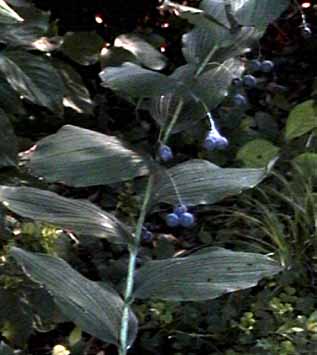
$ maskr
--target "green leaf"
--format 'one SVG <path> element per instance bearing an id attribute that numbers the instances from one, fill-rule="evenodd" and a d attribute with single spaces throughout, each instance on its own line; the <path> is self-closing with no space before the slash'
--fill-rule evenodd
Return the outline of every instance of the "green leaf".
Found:
<path id="1" fill-rule="evenodd" d="M 10 7 L 8 6 L 4 0 L 0 0 L 0 23 L 11 24 L 15 24 L 21 22 L 23 22 L 23 18 Z"/>
<path id="2" fill-rule="evenodd" d="M 24 272 L 34 281 L 44 285 L 54 298 L 57 305 L 60 309 L 64 316 L 77 325 L 84 331 L 106 342 L 114 344 L 118 344 L 123 304 L 122 300 L 115 290 L 109 287 L 101 287 L 95 282 L 93 282 L 84 277 L 72 268 L 62 259 L 42 254 L 37 254 L 25 251 L 14 246 L 11 250 L 11 254 L 15 259 L 23 268 Z M 129 328 L 129 345 L 133 344 L 137 331 L 137 320 L 133 313 L 130 311 Z"/>
<path id="3" fill-rule="evenodd" d="M 54 112 L 62 112 L 62 103 L 64 92 L 64 88 L 63 83 L 56 69 L 43 57 L 31 54 L 25 51 L 13 50 L 8 50 L 0 54 L 0 71 L 5 75 L 7 80 L 13 89 L 26 99 L 36 104 L 47 108 Z"/>
<path id="4" fill-rule="evenodd" d="M 231 7 L 231 12 L 234 17 L 239 23 L 240 25 L 247 26 L 253 26 L 265 29 L 265 27 L 279 17 L 284 10 L 286 10 L 290 3 L 290 0 L 236 0 L 228 2 Z M 229 23 L 225 7 L 227 2 L 216 0 L 203 0 L 200 5 L 200 8 L 210 15 L 214 15 L 227 26 Z"/>
<path id="5" fill-rule="evenodd" d="M 1 342 L 0 345 L 0 355 L 14 355 L 14 352 L 12 348 L 11 348 L 3 342 Z"/>
<path id="6" fill-rule="evenodd" d="M 127 50 L 133 54 L 138 60 L 141 64 L 150 69 L 155 70 L 162 70 L 166 65 L 166 59 L 160 52 L 138 35 L 134 34 L 122 34 L 115 39 L 114 46 Z"/>
<path id="7" fill-rule="evenodd" d="M 213 204 L 229 196 L 241 193 L 243 190 L 255 187 L 258 184 L 266 177 L 267 173 L 266 169 L 249 169 L 227 168 L 220 168 L 210 162 L 203 160 L 193 160 L 179 164 L 167 170 L 159 172 L 156 177 L 156 182 L 151 200 L 153 204 L 164 202 L 174 205 L 180 202 L 179 197 L 185 205 L 196 205 Z"/>
<path id="8" fill-rule="evenodd" d="M 39 39 L 45 35 L 48 30 L 50 14 L 48 12 L 44 12 L 38 9 L 33 6 L 23 6 L 18 8 L 19 14 L 23 17 L 24 21 L 20 23 L 12 25 L 6 25 L 0 24 L 0 42 L 7 43 L 14 47 L 18 46 L 22 46 L 30 48 L 33 48 L 32 44 Z"/>
<path id="9" fill-rule="evenodd" d="M 16 166 L 17 158 L 17 143 L 15 134 L 12 126 L 9 119 L 5 113 L 1 108 L 0 111 L 0 168 L 10 166 Z"/>
<path id="10" fill-rule="evenodd" d="M 277 262 L 263 255 L 254 253 L 236 252 L 220 248 L 209 248 L 208 250 L 198 254 L 181 258 L 179 257 L 156 261 L 152 261 L 148 262 L 137 271 L 135 279 L 134 297 L 144 299 L 149 298 L 153 298 L 176 301 L 198 301 L 216 298 L 224 294 L 252 287 L 256 285 L 263 277 L 270 277 L 281 271 L 281 268 Z"/>
<path id="11" fill-rule="evenodd" d="M 135 55 L 129 51 L 121 47 L 112 47 L 110 48 L 103 48 L 101 51 L 100 56 L 100 60 L 101 68 L 120 66 L 124 63 L 127 62 L 134 63 L 139 66 L 139 61 Z"/>
<path id="12" fill-rule="evenodd" d="M 63 62 L 55 60 L 54 64 L 58 69 L 58 71 L 64 83 L 65 91 L 63 101 L 64 106 L 72 109 L 78 113 L 83 114 L 87 114 L 92 115 L 93 111 L 94 105 L 89 92 L 87 88 L 86 88 L 80 75 L 73 67 Z"/>
<path id="13" fill-rule="evenodd" d="M 64 41 L 60 49 L 63 53 L 77 63 L 86 66 L 94 64 L 99 60 L 99 54 L 104 44 L 103 38 L 95 32 L 68 32 L 64 37 Z"/>
<path id="14" fill-rule="evenodd" d="M 4 206 L 15 213 L 24 217 L 53 224 L 65 229 L 69 229 L 79 235 L 86 235 L 108 239 L 114 243 L 126 244 L 131 237 L 126 226 L 119 221 L 112 215 L 102 210 L 98 207 L 87 201 L 71 199 L 62 197 L 52 192 L 28 187 L 18 187 L 0 186 L 0 200 Z"/>
<path id="15" fill-rule="evenodd" d="M 203 10 L 187 6 L 181 5 L 177 3 L 167 0 L 165 0 L 161 6 L 161 7 L 173 10 L 176 15 L 181 17 L 185 19 L 192 24 L 201 27 L 208 29 L 216 25 L 216 26 L 224 28 L 229 29 L 215 14 L 207 13 Z"/>
<path id="16" fill-rule="evenodd" d="M 70 125 L 65 125 L 57 133 L 44 138 L 37 143 L 36 150 L 30 154 L 30 161 L 27 163 L 34 175 L 43 177 L 50 182 L 60 182 L 70 186 L 76 187 L 109 184 L 124 181 L 140 176 L 148 174 L 152 163 L 150 159 L 132 150 L 117 138 Z"/>
<path id="17" fill-rule="evenodd" d="M 112 89 L 112 90 L 124 93 L 132 97 L 151 97 L 175 90 L 178 84 L 177 81 L 165 75 L 149 70 L 142 68 L 135 64 L 127 62 L 118 67 L 106 67 L 99 75 L 102 81 L 102 86 Z"/>
<path id="18" fill-rule="evenodd" d="M 264 32 L 260 31 L 253 27 L 242 27 L 233 33 L 215 26 L 215 30 L 213 31 L 197 27 L 191 31 L 183 35 L 182 40 L 183 46 L 182 51 L 187 62 L 197 64 L 201 63 L 209 54 L 213 50 L 217 49 L 208 62 L 222 62 L 229 58 L 239 55 L 247 48 L 249 48 L 255 45 L 263 33 Z"/>
<path id="19" fill-rule="evenodd" d="M 231 83 L 232 79 L 236 77 L 240 77 L 245 68 L 241 61 L 236 59 L 230 58 L 220 65 L 209 65 L 206 70 L 198 77 L 197 82 L 194 82 L 192 89 L 195 95 L 201 99 L 207 105 L 210 110 L 216 108 L 223 100 L 228 93 L 228 87 Z"/>
<path id="20" fill-rule="evenodd" d="M 293 159 L 294 163 L 298 165 L 305 175 L 306 176 L 317 177 L 317 153 L 304 153 L 299 155 Z"/>
<path id="21" fill-rule="evenodd" d="M 264 28 L 271 23 L 280 16 L 283 11 L 285 11 L 290 4 L 290 0 L 260 0 L 262 1 L 254 0 L 237 0 L 232 3 L 232 8 L 234 13 L 238 20 L 241 25 L 250 26 L 254 26 Z"/>
<path id="22" fill-rule="evenodd" d="M 277 147 L 269 141 L 264 139 L 256 139 L 251 141 L 246 144 L 238 151 L 237 155 L 237 159 L 242 161 L 245 166 L 252 167 L 262 167 L 267 165 L 272 159 L 278 155 L 279 148 Z"/>
<path id="23" fill-rule="evenodd" d="M 6 80 L 3 75 L 0 75 L 0 107 L 4 109 L 7 113 L 20 114 L 24 114 L 25 110 L 23 106 L 22 101 L 19 96 L 16 92 L 9 84 Z"/>
<path id="24" fill-rule="evenodd" d="M 299 137 L 309 132 L 317 127 L 317 118 L 316 111 L 313 100 L 309 100 L 297 105 L 290 113 L 287 120 L 286 127 L 286 131 L 285 135 L 287 140 L 291 140 L 291 139 Z"/>

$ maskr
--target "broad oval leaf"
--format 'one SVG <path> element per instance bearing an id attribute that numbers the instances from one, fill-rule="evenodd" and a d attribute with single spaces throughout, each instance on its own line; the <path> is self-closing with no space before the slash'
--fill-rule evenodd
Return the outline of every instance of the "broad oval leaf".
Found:
<path id="1" fill-rule="evenodd" d="M 256 285 L 263 277 L 270 277 L 281 271 L 280 265 L 275 261 L 261 254 L 241 252 L 235 252 L 221 248 L 210 248 L 209 251 L 202 252 L 196 255 L 152 261 L 145 264 L 136 273 L 135 280 L 134 297 L 144 299 L 149 298 L 153 298 L 176 301 L 193 301 L 206 300 L 216 298 L 224 294 L 252 287 Z"/>
<path id="2" fill-rule="evenodd" d="M 4 76 L 0 73 L 0 106 L 3 110 L 9 114 L 25 114 L 25 110 L 23 105 L 23 101 L 21 100 L 19 96 L 16 92 L 6 80 Z"/>
<path id="3" fill-rule="evenodd" d="M 215 66 L 210 64 L 204 72 L 198 77 L 196 82 L 192 85 L 192 92 L 208 106 L 209 110 L 216 108 L 223 100 L 228 93 L 228 88 L 231 83 L 233 78 L 240 77 L 245 68 L 242 62 L 238 59 L 230 58 L 220 65 Z"/>
<path id="4" fill-rule="evenodd" d="M 35 151 L 31 152 L 27 164 L 34 175 L 43 177 L 50 182 L 60 182 L 70 186 L 77 187 L 110 184 L 127 180 L 140 176 L 148 174 L 152 163 L 150 159 L 132 150 L 117 138 L 89 130 L 69 125 L 65 125 L 57 133 L 44 138 L 37 143 Z"/>
<path id="5" fill-rule="evenodd" d="M 151 200 L 151 205 L 162 202 L 168 203 L 174 205 L 180 202 L 179 197 L 182 201 L 185 205 L 193 205 L 213 204 L 229 196 L 240 193 L 244 190 L 255 187 L 258 184 L 266 177 L 267 173 L 266 169 L 249 169 L 227 168 L 220 168 L 210 162 L 203 160 L 193 160 L 179 164 L 167 170 L 163 170 L 157 173 L 156 178 L 156 182 Z"/>
<path id="6" fill-rule="evenodd" d="M 64 94 L 64 85 L 56 69 L 43 57 L 31 54 L 25 51 L 13 50 L 8 50 L 1 53 L 0 58 L 0 71 L 5 75 L 8 82 L 14 90 L 15 90 L 22 96 L 32 102 L 40 106 L 44 106 L 52 111 L 62 112 L 62 101 Z"/>
<path id="7" fill-rule="evenodd" d="M 314 101 L 312 100 L 308 100 L 298 105 L 290 112 L 286 125 L 286 131 L 285 135 L 287 140 L 290 140 L 301 136 L 311 131 L 312 130 L 317 128 L 317 113 Z"/>
<path id="8" fill-rule="evenodd" d="M 123 244 L 127 244 L 131 237 L 127 227 L 113 216 L 88 201 L 78 200 L 63 197 L 53 192 L 27 187 L 20 187 L 0 186 L 0 200 L 6 208 L 21 216 L 39 221 L 47 222 L 58 226 L 64 229 L 69 229 L 79 235 L 87 235 L 107 239 L 114 243 Z"/>
<path id="9" fill-rule="evenodd" d="M 166 8 L 173 10 L 176 15 L 181 17 L 185 19 L 192 24 L 206 29 L 213 28 L 216 24 L 216 26 L 224 28 L 229 29 L 221 20 L 217 15 L 218 14 L 208 13 L 203 10 L 188 6 L 185 6 L 168 0 L 164 0 L 164 1 L 161 7 Z"/>
<path id="10" fill-rule="evenodd" d="M 45 35 L 48 30 L 50 14 L 42 11 L 33 6 L 27 6 L 27 4 L 23 4 L 23 6 L 19 7 L 19 14 L 23 17 L 24 21 L 20 23 L 9 25 L 4 25 L 0 24 L 0 42 L 7 43 L 14 47 L 19 46 L 23 46 L 31 48 L 34 47 L 31 45 L 41 37 Z"/>
<path id="11" fill-rule="evenodd" d="M 215 31 L 211 31 L 197 27 L 191 31 L 183 35 L 182 40 L 183 46 L 182 50 L 185 58 L 188 63 L 194 63 L 198 64 L 203 62 L 210 54 L 213 50 L 215 52 L 210 58 L 209 62 L 222 62 L 229 58 L 231 58 L 240 54 L 247 48 L 251 47 L 257 43 L 263 33 L 264 32 L 252 27 L 242 27 L 232 33 L 229 31 L 217 27 Z"/>
<path id="12" fill-rule="evenodd" d="M 15 24 L 21 22 L 23 22 L 23 18 L 10 7 L 8 6 L 4 0 L 0 0 L 0 23 L 11 24 Z"/>
<path id="13" fill-rule="evenodd" d="M 122 34 L 115 39 L 114 46 L 117 47 L 123 48 L 127 50 L 133 54 L 139 61 L 143 65 L 148 68 L 154 70 L 162 70 L 166 65 L 166 58 L 160 52 L 138 35 L 134 34 Z"/>
<path id="14" fill-rule="evenodd" d="M 238 151 L 237 155 L 237 159 L 242 161 L 244 164 L 244 166 L 251 167 L 261 167 L 265 166 L 274 158 L 278 155 L 279 148 L 269 141 L 264 139 L 259 138 L 251 141 L 247 143 Z"/>
<path id="15" fill-rule="evenodd" d="M 1 108 L 0 111 L 0 168 L 10 166 L 15 166 L 17 161 L 17 143 L 15 134 L 12 126 L 9 119 L 5 113 Z"/>
<path id="16" fill-rule="evenodd" d="M 93 114 L 94 105 L 89 92 L 87 88 L 86 88 L 80 75 L 73 67 L 63 62 L 55 60 L 54 65 L 58 68 L 60 76 L 62 77 L 64 83 L 65 91 L 64 95 L 63 102 L 64 107 L 68 107 L 81 114 Z"/>
<path id="17" fill-rule="evenodd" d="M 236 0 L 232 2 L 232 6 L 233 12 L 237 18 L 239 23 L 242 25 L 248 26 L 265 27 L 279 17 L 283 11 L 285 11 L 290 4 L 290 0 L 260 0 L 262 1 L 254 0 Z"/>
<path id="18" fill-rule="evenodd" d="M 313 178 L 317 178 L 317 153 L 312 153 L 307 152 L 299 155 L 294 158 L 293 161 L 303 172 L 305 176 L 311 177 Z"/>
<path id="19" fill-rule="evenodd" d="M 236 0 L 234 1 L 230 1 L 232 15 L 236 18 L 240 25 L 247 26 L 253 26 L 261 28 L 265 28 L 269 24 L 279 17 L 282 12 L 287 9 L 290 3 L 289 0 Z M 203 0 L 200 5 L 200 8 L 210 15 L 217 13 L 217 18 L 227 26 L 229 23 L 225 8 L 226 2 L 222 0 Z"/>
<path id="20" fill-rule="evenodd" d="M 106 286 L 102 287 L 86 278 L 81 275 L 62 259 L 42 254 L 38 254 L 25 251 L 19 248 L 13 247 L 11 250 L 11 254 L 22 267 L 24 271 L 32 280 L 45 286 L 49 292 L 54 298 L 55 302 L 65 316 L 77 325 L 84 331 L 106 342 L 114 344 L 118 343 L 123 305 L 123 301 L 113 288 Z M 129 324 L 129 345 L 133 344 L 137 331 L 137 320 L 134 314 L 130 311 Z"/>
<path id="21" fill-rule="evenodd" d="M 60 49 L 63 53 L 77 63 L 86 66 L 94 64 L 99 60 L 99 55 L 100 51 L 104 44 L 103 38 L 95 32 L 68 32 L 64 37 L 64 41 Z"/>
<path id="22" fill-rule="evenodd" d="M 132 63 L 127 62 L 117 67 L 106 67 L 99 75 L 102 81 L 102 86 L 112 89 L 112 90 L 124 93 L 132 97 L 151 97 L 173 91 L 177 87 L 179 83 L 171 77 L 146 69 Z"/>

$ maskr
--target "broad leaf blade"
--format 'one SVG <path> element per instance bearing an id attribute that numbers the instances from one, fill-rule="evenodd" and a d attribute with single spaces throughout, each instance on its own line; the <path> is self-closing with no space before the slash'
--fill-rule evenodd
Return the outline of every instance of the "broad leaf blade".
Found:
<path id="1" fill-rule="evenodd" d="M 0 168 L 10 166 L 15 166 L 17 161 L 17 143 L 13 128 L 8 117 L 2 109 L 0 109 Z"/>
<path id="2" fill-rule="evenodd" d="M 266 166 L 271 160 L 277 156 L 279 152 L 279 148 L 269 141 L 261 138 L 250 141 L 240 148 L 237 154 L 237 159 L 243 162 L 244 166 L 251 167 L 262 167 Z"/>
<path id="3" fill-rule="evenodd" d="M 138 65 L 127 62 L 118 67 L 109 67 L 104 69 L 99 75 L 102 81 L 102 86 L 109 88 L 120 93 L 120 92 L 136 98 L 143 97 L 151 97 L 172 91 L 173 91 L 178 84 L 175 80 L 162 74 L 142 68 Z"/>
<path id="4" fill-rule="evenodd" d="M 9 209 L 17 214 L 27 218 L 51 223 L 64 229 L 68 229 L 80 235 L 88 235 L 107 239 L 114 243 L 127 244 L 131 236 L 126 227 L 112 215 L 102 210 L 88 201 L 76 200 L 62 197 L 52 192 L 28 187 L 18 187 L 0 186 L 0 201 Z"/>
<path id="5" fill-rule="evenodd" d="M 63 101 L 63 105 L 72 109 L 78 113 L 83 114 L 93 114 L 93 109 L 94 105 L 89 92 L 87 88 L 86 88 L 80 75 L 73 67 L 63 62 L 59 61 L 54 61 L 54 65 L 59 69 L 59 73 L 62 78 L 64 83 L 65 91 Z"/>
<path id="6" fill-rule="evenodd" d="M 0 42 L 7 43 L 14 47 L 19 46 L 23 46 L 32 48 L 32 44 L 40 38 L 44 36 L 48 30 L 49 24 L 49 20 L 50 14 L 42 11 L 38 9 L 33 6 L 23 6 L 19 8 L 19 14 L 23 17 L 24 21 L 20 23 L 12 25 L 6 25 L 0 24 Z"/>
<path id="7" fill-rule="evenodd" d="M 195 94 L 198 97 L 208 106 L 210 110 L 218 106 L 223 100 L 227 94 L 228 88 L 233 78 L 240 77 L 245 68 L 241 61 L 236 59 L 230 58 L 220 65 L 215 66 L 209 65 L 210 68 L 206 68 L 208 69 L 198 77 L 197 82 L 193 84 L 192 90 Z"/>
<path id="8" fill-rule="evenodd" d="M 0 54 L 0 71 L 5 75 L 7 80 L 14 90 L 16 90 L 19 94 L 35 104 L 46 107 L 52 111 L 62 112 L 62 101 L 64 93 L 64 88 L 63 83 L 57 71 L 45 58 L 31 54 L 25 51 L 13 50 L 8 50 Z"/>
<path id="9" fill-rule="evenodd" d="M 68 32 L 64 37 L 64 41 L 60 49 L 63 53 L 77 63 L 86 66 L 94 64 L 99 60 L 99 54 L 104 44 L 103 38 L 95 32 Z"/>
<path id="10" fill-rule="evenodd" d="M 264 29 L 269 24 L 273 22 L 289 6 L 290 2 L 289 0 L 237 0 L 228 2 L 231 6 L 232 14 L 241 25 L 246 26 L 253 26 Z M 225 5 L 226 7 L 226 2 L 222 0 L 203 0 L 200 5 L 200 8 L 210 15 L 213 15 L 227 26 L 229 22 L 226 13 Z"/>
<path id="11" fill-rule="evenodd" d="M 192 7 L 181 5 L 177 3 L 167 0 L 165 0 L 161 6 L 161 7 L 166 8 L 173 10 L 175 14 L 185 19 L 192 24 L 206 29 L 213 28 L 215 25 L 221 28 L 229 29 L 229 27 L 224 24 L 215 14 L 208 13 L 203 10 Z"/>
<path id="12" fill-rule="evenodd" d="M 115 39 L 114 46 L 116 47 L 123 48 L 127 50 L 133 54 L 139 61 L 143 65 L 148 68 L 154 70 L 162 70 L 166 65 L 166 59 L 160 52 L 138 35 L 132 34 L 122 34 Z"/>
<path id="13" fill-rule="evenodd" d="M 61 182 L 67 185 L 78 187 L 108 184 L 124 181 L 140 176 L 148 174 L 151 163 L 149 159 L 130 149 L 125 144 L 115 137 L 106 135 L 89 130 L 69 125 L 65 125 L 57 133 L 46 137 L 37 143 L 37 147 L 35 151 L 31 153 L 28 165 L 34 175 L 41 176 L 50 182 Z"/>
<path id="14" fill-rule="evenodd" d="M 196 301 L 216 298 L 224 294 L 255 286 L 263 277 L 270 277 L 281 271 L 281 267 L 273 260 L 263 255 L 254 253 L 236 252 L 220 248 L 215 248 L 203 253 L 181 258 L 180 257 L 156 261 L 151 261 L 147 263 L 138 270 L 135 279 L 134 297 L 143 299 L 150 298 L 178 301 Z"/>
<path id="15" fill-rule="evenodd" d="M 123 302 L 119 295 L 111 287 L 102 287 L 84 277 L 72 268 L 62 259 L 42 254 L 37 254 L 25 251 L 14 246 L 11 250 L 11 254 L 23 268 L 26 274 L 36 282 L 43 284 L 54 298 L 57 305 L 66 317 L 88 333 L 106 342 L 114 344 L 118 344 L 119 335 Z M 136 337 L 137 327 L 137 320 L 133 313 L 130 311 L 129 328 L 129 345 L 131 345 Z"/>
<path id="16" fill-rule="evenodd" d="M 296 106 L 290 113 L 287 122 L 286 127 L 286 131 L 285 135 L 287 140 L 290 140 L 301 136 L 311 131 L 312 130 L 317 128 L 317 113 L 314 101 L 312 100 L 308 100 Z"/>
<path id="17" fill-rule="evenodd" d="M 0 0 L 0 23 L 11 24 L 15 24 L 21 22 L 23 22 L 23 18 L 10 7 L 8 6 L 4 0 Z"/>
<path id="18" fill-rule="evenodd" d="M 196 205 L 213 204 L 229 196 L 240 193 L 246 189 L 253 188 L 263 180 L 267 174 L 266 169 L 249 169 L 227 168 L 220 168 L 209 162 L 204 160 L 191 160 L 191 161 L 180 164 L 165 171 L 158 172 L 157 178 L 152 197 L 152 204 L 163 202 L 173 205 L 179 203 L 179 195 L 185 205 Z"/>

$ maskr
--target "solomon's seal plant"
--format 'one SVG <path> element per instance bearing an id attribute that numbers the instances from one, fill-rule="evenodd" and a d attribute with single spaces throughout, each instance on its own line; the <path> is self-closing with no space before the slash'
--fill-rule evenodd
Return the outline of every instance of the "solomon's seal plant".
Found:
<path id="1" fill-rule="evenodd" d="M 192 253 L 158 260 L 142 260 L 140 268 L 137 262 L 142 241 L 151 240 L 152 236 L 145 226 L 147 218 L 161 212 L 162 206 L 169 206 L 173 212 L 164 215 L 167 226 L 188 228 L 194 234 L 197 223 L 196 212 L 225 198 L 256 186 L 268 175 L 270 168 L 223 168 L 205 159 L 193 159 L 174 163 L 171 142 L 174 134 L 184 131 L 195 133 L 193 126 L 210 127 L 202 145 L 213 155 L 217 149 L 225 153 L 231 139 L 225 137 L 226 130 L 216 112 L 228 95 L 231 84 L 238 90 L 251 90 L 257 86 L 257 77 L 249 72 L 271 73 L 274 64 L 270 61 L 253 62 L 249 71 L 239 56 L 247 48 L 257 43 L 267 26 L 289 6 L 289 0 L 233 1 L 203 0 L 198 9 L 165 0 L 161 7 L 189 21 L 194 27 L 182 37 L 182 50 L 186 63 L 167 74 L 161 72 L 167 62 L 161 53 L 137 35 L 122 35 L 114 47 L 107 49 L 107 56 L 122 49 L 123 59 L 109 66 L 104 59 L 100 78 L 103 86 L 114 91 L 139 107 L 142 103 L 155 122 L 158 151 L 150 146 L 140 146 L 122 138 L 71 125 L 65 125 L 55 133 L 38 141 L 34 147 L 23 154 L 23 164 L 30 174 L 51 183 L 77 188 L 89 188 L 105 184 L 108 192 L 123 182 L 137 180 L 139 184 L 138 198 L 141 202 L 135 224 L 125 223 L 106 206 L 102 208 L 89 201 L 66 197 L 58 193 L 39 188 L 9 184 L 0 186 L 0 200 L 6 210 L 26 218 L 56 226 L 75 243 L 86 237 L 102 239 L 125 250 L 128 255 L 126 275 L 116 284 L 107 279 L 102 283 L 89 280 L 69 264 L 66 258 L 56 252 L 51 255 L 29 251 L 14 244 L 4 257 L 14 259 L 22 268 L 24 275 L 47 290 L 65 319 L 72 321 L 85 332 L 103 341 L 117 346 L 120 355 L 126 355 L 138 335 L 138 321 L 133 309 L 135 299 L 153 299 L 175 301 L 200 301 L 213 299 L 226 294 L 255 286 L 262 279 L 281 272 L 281 266 L 272 258 L 260 253 L 235 251 L 219 247 L 206 248 Z M 38 75 L 30 87 L 34 90 L 26 89 L 35 66 L 23 66 L 23 58 L 32 56 L 9 48 L 1 54 L 0 71 L 5 75 L 8 70 L 8 88 L 26 97 L 29 101 L 53 111 L 62 109 L 62 103 L 81 110 L 85 105 L 71 100 L 72 92 L 62 82 L 61 75 L 51 64 L 45 78 Z M 9 151 L 9 143 L 4 154 L 8 165 L 17 165 L 16 151 Z M 1 16 L 4 12 L 8 21 L 20 21 L 18 15 L 0 4 Z M 245 106 L 247 102 L 243 92 L 235 93 L 233 100 L 237 106 Z M 20 72 L 17 68 L 25 68 L 24 85 L 20 85 L 12 73 Z M 72 41 L 68 38 L 60 48 L 67 56 Z M 45 89 L 54 85 L 55 97 L 47 96 Z M 7 117 L 0 111 L 2 126 L 9 126 Z M 34 60 L 40 67 L 45 59 L 39 56 Z M 83 55 L 81 64 L 94 59 Z M 195 206 L 195 216 L 191 211 Z"/>

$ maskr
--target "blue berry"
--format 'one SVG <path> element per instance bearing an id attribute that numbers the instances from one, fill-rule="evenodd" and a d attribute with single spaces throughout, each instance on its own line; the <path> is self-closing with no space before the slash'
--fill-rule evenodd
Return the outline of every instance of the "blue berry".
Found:
<path id="1" fill-rule="evenodd" d="M 176 207 L 175 207 L 174 212 L 179 218 L 183 213 L 187 212 L 187 207 L 184 205 L 180 205 Z"/>
<path id="2" fill-rule="evenodd" d="M 266 60 L 261 63 L 261 71 L 265 73 L 269 73 L 273 70 L 274 66 L 274 63 L 273 62 L 269 60 Z"/>
<path id="3" fill-rule="evenodd" d="M 180 220 L 179 216 L 175 213 L 171 213 L 167 215 L 165 220 L 167 225 L 170 227 L 176 227 L 180 224 Z"/>
<path id="4" fill-rule="evenodd" d="M 242 86 L 242 79 L 238 78 L 233 78 L 232 81 L 232 85 L 236 87 L 238 87 Z"/>
<path id="5" fill-rule="evenodd" d="M 173 153 L 170 147 L 166 145 L 161 145 L 159 149 L 159 155 L 162 160 L 165 161 L 165 162 L 173 159 Z"/>
<path id="6" fill-rule="evenodd" d="M 179 222 L 182 227 L 189 228 L 193 226 L 195 222 L 195 220 L 193 214 L 189 213 L 190 212 L 186 212 L 182 214 L 179 219 Z"/>
<path id="7" fill-rule="evenodd" d="M 218 136 L 216 147 L 218 149 L 223 150 L 228 147 L 229 143 L 227 139 L 225 137 L 221 136 L 219 138 Z"/>
<path id="8" fill-rule="evenodd" d="M 254 88 L 256 86 L 257 82 L 256 78 L 253 76 L 248 74 L 243 77 L 243 83 L 245 87 L 250 88 Z"/>
<path id="9" fill-rule="evenodd" d="M 309 26 L 305 25 L 301 30 L 301 35 L 302 33 L 303 38 L 307 39 L 311 37 L 312 33 L 312 32 Z"/>
<path id="10" fill-rule="evenodd" d="M 240 94 L 237 94 L 233 96 L 233 101 L 236 106 L 245 106 L 247 104 L 247 100 L 245 96 Z"/>
<path id="11" fill-rule="evenodd" d="M 216 148 L 217 144 L 217 137 L 213 135 L 212 134 L 210 131 L 209 133 L 206 137 L 204 141 L 204 148 L 208 150 L 212 150 Z"/>
<path id="12" fill-rule="evenodd" d="M 153 234 L 148 230 L 144 230 L 142 234 L 142 239 L 147 242 L 148 242 L 152 241 L 153 237 Z"/>
<path id="13" fill-rule="evenodd" d="M 255 59 L 253 60 L 251 60 L 248 64 L 248 68 L 251 72 L 255 72 L 260 70 L 261 68 L 261 62 L 259 60 Z"/>

